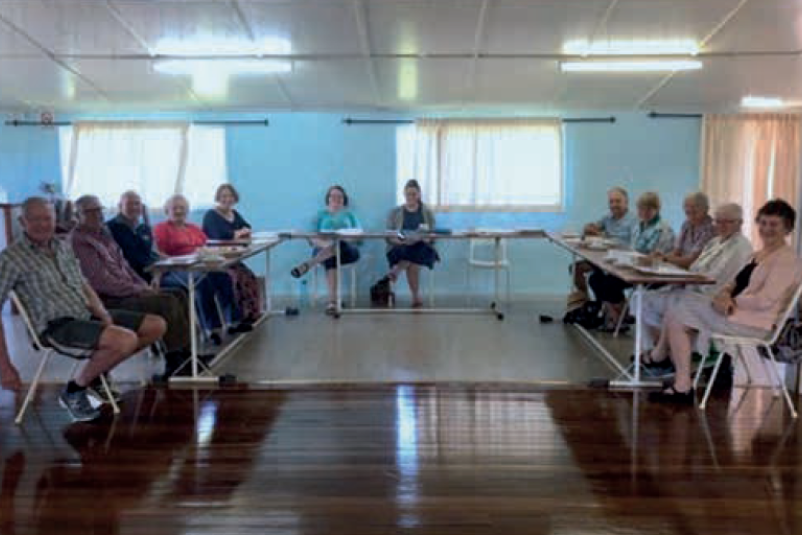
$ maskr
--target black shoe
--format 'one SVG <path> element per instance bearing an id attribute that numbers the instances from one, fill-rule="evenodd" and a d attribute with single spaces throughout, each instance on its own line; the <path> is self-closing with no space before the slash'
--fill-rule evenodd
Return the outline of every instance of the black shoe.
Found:
<path id="1" fill-rule="evenodd" d="M 110 402 L 106 390 L 103 386 L 100 376 L 98 376 L 87 386 L 87 394 L 102 404 L 108 403 Z M 114 401 L 118 403 L 122 400 L 122 394 L 114 386 L 108 373 L 103 373 L 104 376 L 109 387 L 109 391 Z"/>
<path id="2" fill-rule="evenodd" d="M 228 331 L 229 334 L 234 334 L 245 333 L 253 331 L 253 325 L 247 322 L 242 322 L 229 328 Z"/>
<path id="3" fill-rule="evenodd" d="M 678 392 L 672 385 L 664 390 L 659 392 L 653 392 L 649 394 L 649 401 L 654 402 L 681 405 L 694 405 L 696 401 L 695 392 L 692 387 L 688 392 Z"/>
<path id="4" fill-rule="evenodd" d="M 209 338 L 212 343 L 213 344 L 218 346 L 222 344 L 222 338 L 220 334 L 215 332 L 214 332 L 209 335 Z"/>

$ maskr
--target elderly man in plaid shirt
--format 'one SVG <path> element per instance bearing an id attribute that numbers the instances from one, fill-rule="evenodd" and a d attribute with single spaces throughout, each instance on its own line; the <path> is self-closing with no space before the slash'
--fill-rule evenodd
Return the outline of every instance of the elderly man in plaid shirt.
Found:
<path id="1" fill-rule="evenodd" d="M 87 389 L 97 386 L 100 374 L 107 372 L 142 349 L 160 339 L 167 329 L 163 319 L 155 315 L 119 310 L 108 310 L 82 276 L 77 259 L 68 245 L 54 238 L 55 218 L 52 206 L 44 198 L 32 197 L 23 202 L 20 219 L 24 232 L 20 239 L 5 249 L 0 255 L 0 303 L 5 301 L 10 291 L 14 290 L 29 313 L 32 322 L 44 343 L 62 351 L 79 350 L 91 352 L 91 356 L 84 367 L 66 386 L 58 399 L 76 422 L 96 419 L 100 414 L 88 400 Z M 0 382 L 3 388 L 16 390 L 21 387 L 19 375 L 10 358 L 0 321 Z"/>

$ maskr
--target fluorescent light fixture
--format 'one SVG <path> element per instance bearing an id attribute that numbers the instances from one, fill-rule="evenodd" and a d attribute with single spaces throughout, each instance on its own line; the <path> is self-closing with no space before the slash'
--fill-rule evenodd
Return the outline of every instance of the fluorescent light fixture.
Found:
<path id="1" fill-rule="evenodd" d="M 264 59 L 224 59 L 180 59 L 158 60 L 154 63 L 154 69 L 158 72 L 177 75 L 195 75 L 200 72 L 217 74 L 222 76 L 231 75 L 266 74 L 291 72 L 293 67 L 292 62 L 288 60 Z"/>
<path id="2" fill-rule="evenodd" d="M 414 101 L 418 95 L 418 68 L 416 63 L 411 61 L 400 64 L 398 75 L 398 93 L 399 99 L 406 101 Z"/>
<path id="3" fill-rule="evenodd" d="M 168 38 L 159 40 L 152 52 L 157 55 L 190 57 L 205 56 L 251 56 L 274 55 L 286 55 L 291 53 L 292 48 L 289 40 L 278 38 L 266 38 L 252 41 L 238 38 L 225 38 L 205 36 L 195 36 L 181 39 Z"/>
<path id="4" fill-rule="evenodd" d="M 696 70 L 701 69 L 703 65 L 701 61 L 695 60 L 636 60 L 599 60 L 567 61 L 560 64 L 562 72 L 666 72 Z"/>
<path id="5" fill-rule="evenodd" d="M 690 39 L 682 39 L 678 40 L 603 40 L 591 42 L 584 40 L 571 41 L 564 44 L 562 51 L 566 54 L 586 56 L 599 55 L 689 55 L 693 56 L 699 54 L 699 47 L 697 41 Z"/>
<path id="6" fill-rule="evenodd" d="M 780 98 L 776 97 L 754 96 L 751 95 L 743 97 L 740 105 L 745 108 L 760 108 L 765 109 L 782 108 L 786 106 L 786 103 Z"/>

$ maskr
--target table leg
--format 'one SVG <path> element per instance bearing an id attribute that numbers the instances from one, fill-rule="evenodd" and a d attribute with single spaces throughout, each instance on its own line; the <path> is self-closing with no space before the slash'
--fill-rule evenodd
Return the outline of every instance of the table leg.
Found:
<path id="1" fill-rule="evenodd" d="M 341 302 L 341 264 L 340 241 L 339 236 L 336 236 L 334 242 L 336 263 L 335 268 L 335 300 L 336 298 L 335 307 L 335 317 L 339 318 L 342 311 Z"/>

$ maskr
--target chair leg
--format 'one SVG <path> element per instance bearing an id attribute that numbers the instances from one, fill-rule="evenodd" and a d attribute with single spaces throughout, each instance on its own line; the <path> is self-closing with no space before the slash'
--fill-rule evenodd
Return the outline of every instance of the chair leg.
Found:
<path id="1" fill-rule="evenodd" d="M 703 410 L 704 410 L 716 379 L 721 365 L 723 360 L 724 353 L 722 351 L 718 356 L 712 373 L 707 383 L 705 393 L 701 402 L 698 407 Z"/>
<path id="2" fill-rule="evenodd" d="M 434 289 L 435 291 L 435 279 L 434 281 L 435 274 L 434 270 L 430 268 L 429 273 L 428 289 L 429 297 L 429 304 L 430 308 L 434 308 L 435 304 Z"/>
<path id="3" fill-rule="evenodd" d="M 15 424 L 21 424 L 28 407 L 35 394 L 43 372 L 52 354 L 51 350 L 45 350 L 45 354 L 43 356 L 26 394 L 24 401 L 15 419 Z"/>
<path id="4" fill-rule="evenodd" d="M 510 267 L 507 267 L 506 272 L 506 306 L 508 309 L 511 305 L 511 271 Z"/>
<path id="5" fill-rule="evenodd" d="M 101 373 L 99 376 L 106 394 L 108 400 L 112 407 L 114 414 L 119 414 L 120 410 L 118 405 L 112 394 L 110 387 L 106 379 L 105 374 Z"/>
<path id="6" fill-rule="evenodd" d="M 765 377 L 771 381 L 772 393 L 775 398 L 780 396 L 780 392 L 778 388 L 778 384 L 774 380 L 774 374 L 770 368 L 769 364 L 766 358 L 764 358 L 758 353 L 757 357 L 761 364 L 763 368 Z M 767 351 L 771 354 L 771 349 L 767 347 Z M 776 371 L 776 365 L 773 370 Z M 782 386 L 779 387 L 784 390 Z M 776 375 L 779 375 L 778 371 Z M 772 358 L 773 361 L 773 355 Z"/>
<path id="7" fill-rule="evenodd" d="M 709 352 L 702 355 L 702 359 L 699 364 L 695 372 L 693 386 L 695 391 L 698 387 L 700 379 L 709 355 Z M 719 354 L 723 354 L 725 352 L 721 350 Z"/>
<path id="8" fill-rule="evenodd" d="M 793 418 L 796 419 L 798 415 L 787 389 L 777 367 L 777 362 L 773 353 L 773 352 L 769 346 L 765 346 L 770 357 L 771 361 L 771 368 L 777 381 L 777 385 L 782 392 L 784 396 L 786 403 Z"/>
<path id="9" fill-rule="evenodd" d="M 625 305 L 618 319 L 614 333 L 614 337 L 618 337 L 620 330 L 627 315 L 629 311 L 629 301 L 625 301 Z"/>
<path id="10" fill-rule="evenodd" d="M 356 309 L 357 295 L 357 280 L 356 269 L 357 268 L 353 267 L 349 270 L 351 271 L 350 282 L 350 305 L 352 309 Z"/>
<path id="11" fill-rule="evenodd" d="M 311 304 L 313 307 L 317 306 L 319 296 L 318 275 L 318 271 L 319 271 L 317 266 L 312 268 L 312 293 Z"/>

